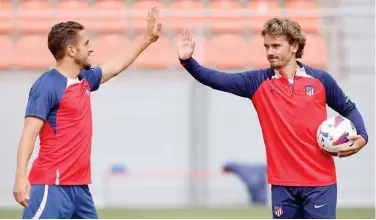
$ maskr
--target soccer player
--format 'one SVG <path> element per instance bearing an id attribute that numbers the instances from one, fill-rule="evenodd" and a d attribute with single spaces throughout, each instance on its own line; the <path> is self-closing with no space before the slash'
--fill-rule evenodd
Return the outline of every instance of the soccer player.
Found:
<path id="1" fill-rule="evenodd" d="M 100 66 L 91 68 L 89 57 L 92 52 L 84 27 L 80 24 L 72 21 L 57 24 L 53 26 L 48 36 L 48 47 L 56 60 L 56 68 L 51 69 L 41 75 L 31 87 L 28 100 L 23 130 L 18 149 L 16 174 L 14 188 L 14 196 L 16 201 L 24 207 L 23 218 L 47 218 L 51 219 L 66 218 L 98 218 L 91 194 L 88 186 L 91 182 L 91 165 L 92 119 L 90 93 L 97 90 L 101 84 L 116 76 L 133 63 L 136 59 L 148 46 L 157 41 L 160 35 L 162 26 L 158 19 L 159 10 L 153 7 L 147 16 L 147 27 L 142 41 L 134 46 L 133 51 L 126 51 Z M 32 166 L 29 176 L 27 178 L 27 165 L 34 148 L 35 141 L 39 134 L 40 140 L 40 149 L 39 154 Z"/>
<path id="2" fill-rule="evenodd" d="M 326 104 L 343 116 L 352 121 L 358 131 L 358 135 L 347 138 L 355 142 L 350 148 L 341 150 L 337 156 L 342 157 L 349 156 L 357 152 L 367 143 L 368 137 L 362 117 L 355 105 L 343 92 L 332 76 L 325 71 L 308 66 L 297 60 L 303 56 L 306 39 L 298 23 L 284 18 L 272 18 L 265 23 L 261 34 L 264 40 L 266 56 L 270 64 L 270 68 L 234 73 L 220 72 L 200 65 L 192 56 L 195 44 L 190 31 L 186 31 L 178 36 L 177 45 L 177 54 L 183 67 L 199 82 L 216 90 L 234 94 L 251 100 L 257 112 L 261 126 L 266 150 L 268 183 L 271 184 L 273 218 L 336 218 L 337 190 L 335 165 L 333 157 L 322 152 L 316 142 L 316 132 L 319 124 L 327 118 Z"/>

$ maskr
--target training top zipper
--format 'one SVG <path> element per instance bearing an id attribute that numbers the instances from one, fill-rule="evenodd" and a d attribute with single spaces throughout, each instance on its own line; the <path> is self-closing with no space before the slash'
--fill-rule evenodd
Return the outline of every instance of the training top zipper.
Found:
<path id="1" fill-rule="evenodd" d="M 293 79 L 293 81 L 291 84 L 287 78 L 286 74 L 282 71 L 284 70 L 280 70 L 278 71 L 287 85 L 289 91 L 291 96 L 295 95 L 294 94 L 294 89 L 295 79 L 296 71 L 295 71 Z"/>

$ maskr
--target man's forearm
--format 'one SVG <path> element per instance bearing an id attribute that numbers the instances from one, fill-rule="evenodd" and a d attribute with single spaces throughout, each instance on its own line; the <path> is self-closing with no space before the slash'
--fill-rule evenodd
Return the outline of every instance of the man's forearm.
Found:
<path id="1" fill-rule="evenodd" d="M 116 57 L 108 61 L 101 66 L 103 74 L 102 83 L 115 76 L 122 72 L 124 70 L 131 65 L 144 50 L 152 43 L 149 39 L 146 37 L 136 44 L 135 45 L 131 51 L 125 51 Z"/>
<path id="2" fill-rule="evenodd" d="M 234 94 L 239 96 L 248 98 L 252 96 L 251 94 L 251 90 L 248 86 L 253 82 L 248 81 L 246 75 L 249 73 L 244 72 L 239 74 L 222 72 L 212 69 L 201 66 L 195 59 L 191 57 L 187 60 L 180 60 L 180 62 L 185 69 L 199 82 L 216 90 L 222 91 Z M 256 79 L 253 83 L 257 84 Z"/>
<path id="3" fill-rule="evenodd" d="M 357 130 L 357 133 L 365 139 L 366 143 L 368 142 L 368 137 L 367 130 L 366 130 L 363 118 L 360 113 L 356 107 L 353 107 L 352 109 L 344 114 L 344 117 L 348 118 L 354 125 Z"/>
<path id="4" fill-rule="evenodd" d="M 114 67 L 114 70 L 112 71 L 119 73 L 132 64 L 136 59 L 151 43 L 152 42 L 148 41 L 146 38 L 142 40 L 137 44 L 133 48 L 131 53 L 128 52 L 130 51 L 125 51 L 124 54 L 122 54 L 111 62 Z"/>
<path id="5" fill-rule="evenodd" d="M 24 133 L 21 138 L 20 143 L 18 148 L 17 159 L 17 163 L 16 176 L 18 176 L 23 177 L 27 175 L 27 166 L 34 148 L 36 138 L 38 134 L 30 133 L 32 134 L 26 134 Z"/>

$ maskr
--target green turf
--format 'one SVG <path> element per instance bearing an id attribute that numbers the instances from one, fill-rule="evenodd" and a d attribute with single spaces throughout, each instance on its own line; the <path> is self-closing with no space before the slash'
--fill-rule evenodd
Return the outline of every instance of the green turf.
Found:
<path id="1" fill-rule="evenodd" d="M 269 207 L 251 207 L 253 208 L 228 209 L 224 208 L 220 209 L 210 209 L 206 208 L 198 209 L 175 209 L 167 210 L 169 209 L 151 210 L 125 209 L 99 209 L 98 212 L 99 218 L 138 218 L 136 219 L 145 218 L 152 218 L 156 219 L 167 218 L 171 219 L 172 218 L 191 218 L 231 219 L 238 218 L 242 219 L 247 218 L 271 218 L 271 213 Z M 375 219 L 375 208 L 344 208 L 346 209 L 339 208 L 337 212 L 337 218 L 356 219 Z M 5 219 L 16 218 L 20 218 L 21 210 L 6 210 L 0 209 L 0 218 Z"/>

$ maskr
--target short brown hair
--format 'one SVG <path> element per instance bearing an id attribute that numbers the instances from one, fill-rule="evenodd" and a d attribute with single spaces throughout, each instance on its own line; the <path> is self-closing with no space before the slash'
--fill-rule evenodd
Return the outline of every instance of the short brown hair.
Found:
<path id="1" fill-rule="evenodd" d="M 48 35 L 48 47 L 50 51 L 55 58 L 57 60 L 61 59 L 64 57 L 65 53 L 65 49 L 69 44 L 73 44 L 73 45 L 77 43 L 77 32 L 81 30 L 84 30 L 84 26 L 77 22 L 71 21 L 67 21 L 69 22 L 62 22 L 54 25 L 51 29 Z"/>
<path id="2" fill-rule="evenodd" d="M 262 32 L 262 36 L 265 36 L 266 34 L 274 36 L 278 35 L 285 36 L 290 45 L 297 43 L 299 44 L 298 49 L 296 53 L 296 58 L 302 58 L 306 42 L 306 38 L 302 30 L 300 25 L 298 23 L 287 18 L 273 18 L 269 20 L 264 24 Z"/>

